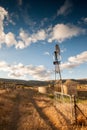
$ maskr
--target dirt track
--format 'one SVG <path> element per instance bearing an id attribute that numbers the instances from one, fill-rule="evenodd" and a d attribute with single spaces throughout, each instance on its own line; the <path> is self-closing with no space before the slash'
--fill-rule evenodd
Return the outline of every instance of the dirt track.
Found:
<path id="1" fill-rule="evenodd" d="M 40 94 L 34 89 L 31 88 L 27 89 L 18 89 L 8 92 L 5 93 L 0 96 L 0 118 L 1 116 L 0 125 L 0 130 L 70 130 L 71 128 L 72 127 L 68 125 L 69 123 L 66 117 L 57 109 L 55 107 L 53 104 L 53 103 L 52 99 L 49 98 L 45 95 Z"/>

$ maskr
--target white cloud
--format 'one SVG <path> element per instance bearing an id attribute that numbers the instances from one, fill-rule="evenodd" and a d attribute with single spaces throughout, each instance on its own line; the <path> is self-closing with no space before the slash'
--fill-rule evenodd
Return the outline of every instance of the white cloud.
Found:
<path id="1" fill-rule="evenodd" d="M 0 61 L 0 71 L 3 71 L 8 72 L 9 70 L 10 65 L 9 65 L 4 61 Z"/>
<path id="2" fill-rule="evenodd" d="M 20 29 L 18 36 L 17 38 L 14 34 L 15 33 L 10 32 L 6 33 L 4 31 L 4 18 L 7 17 L 8 17 L 8 13 L 4 8 L 0 7 L 0 48 L 1 48 L 3 44 L 4 44 L 9 47 L 11 46 L 15 46 L 16 49 L 21 49 L 25 48 L 33 43 L 35 43 L 39 41 L 43 41 L 42 42 L 46 40 L 48 40 L 48 42 L 52 42 L 53 40 L 57 40 L 58 42 L 62 42 L 67 39 L 69 39 L 73 37 L 77 36 L 81 34 L 84 34 L 86 30 L 82 28 L 78 27 L 74 25 L 68 24 L 58 24 L 53 27 L 52 26 L 45 30 L 43 29 L 39 29 L 37 32 L 30 34 L 24 30 L 22 29 Z"/>
<path id="3" fill-rule="evenodd" d="M 66 69 L 71 69 L 78 66 L 79 65 L 81 64 L 76 63 L 78 64 L 74 63 L 66 62 L 64 63 L 62 63 L 61 66 L 61 70 Z"/>
<path id="4" fill-rule="evenodd" d="M 19 49 L 24 49 L 25 47 L 25 46 L 24 42 L 19 40 L 17 43 L 16 48 L 16 49 L 21 48 Z"/>
<path id="5" fill-rule="evenodd" d="M 4 31 L 4 18 L 7 17 L 7 19 L 8 19 L 12 22 L 14 22 L 10 20 L 12 19 L 9 19 L 8 12 L 2 7 L 0 7 L 0 46 L 1 48 L 2 44 L 5 44 L 9 47 L 13 45 L 16 47 L 14 48 L 18 48 L 22 49 L 28 46 L 32 43 L 34 43 L 41 40 L 45 40 L 46 38 L 46 34 L 45 30 L 42 29 L 37 31 L 37 32 L 30 35 L 30 34 L 26 32 L 22 29 L 20 30 L 19 34 L 19 38 L 18 40 L 12 32 L 8 32 L 7 35 Z M 19 0 L 19 3 L 23 2 Z"/>
<path id="6" fill-rule="evenodd" d="M 46 38 L 46 34 L 45 30 L 42 29 L 37 31 L 37 32 L 30 35 L 30 34 L 26 32 L 22 29 L 20 30 L 19 35 L 19 39 L 17 39 L 15 35 L 11 32 L 8 32 L 7 35 L 4 31 L 4 23 L 3 25 L 4 21 L 4 18 L 7 17 L 8 19 L 8 12 L 2 7 L 0 7 L 0 47 L 2 47 L 2 44 L 5 44 L 9 47 L 14 45 L 16 49 L 17 48 L 18 48 L 22 49 L 28 46 L 32 43 L 34 43 L 41 40 L 45 40 Z"/>
<path id="7" fill-rule="evenodd" d="M 17 41 L 15 39 L 15 35 L 13 33 L 9 32 L 10 33 L 5 34 L 5 42 L 7 45 L 8 46 L 16 45 L 17 43 Z"/>
<path id="8" fill-rule="evenodd" d="M 5 36 L 4 31 L 3 33 L 0 29 L 0 49 L 2 45 L 5 41 Z"/>
<path id="9" fill-rule="evenodd" d="M 62 42 L 67 39 L 69 39 L 73 37 L 77 36 L 81 34 L 84 34 L 85 33 L 85 29 L 83 29 L 74 25 L 68 24 L 58 24 L 54 26 L 52 30 L 50 38 L 49 37 L 48 42 L 53 42 L 51 41 L 56 40 L 61 43 Z"/>
<path id="10" fill-rule="evenodd" d="M 31 75 L 35 78 L 41 80 L 46 80 L 50 78 L 51 72 L 47 70 L 46 69 L 43 65 L 37 66 L 38 67 L 34 66 L 30 65 L 32 66 L 28 66 L 28 70 Z"/>
<path id="11" fill-rule="evenodd" d="M 82 64 L 81 63 L 87 62 L 87 51 L 85 51 L 80 54 L 76 56 L 71 57 L 67 60 L 70 62 Z"/>
<path id="12" fill-rule="evenodd" d="M 28 76 L 30 76 L 34 78 L 34 79 L 41 80 L 46 80 L 50 79 L 52 74 L 53 74 L 52 71 L 47 70 L 43 65 L 36 66 L 30 65 L 23 65 L 22 63 L 16 64 L 11 65 L 7 63 L 4 61 L 0 61 L 0 71 L 3 71 L 8 73 L 8 77 L 12 78 L 16 78 L 19 79 L 24 78 Z M 60 68 L 62 69 L 60 70 L 67 69 L 72 69 L 84 63 L 87 63 L 87 51 L 85 51 L 83 52 L 78 55 L 71 57 L 69 57 L 67 62 L 63 63 L 61 63 Z"/>
<path id="13" fill-rule="evenodd" d="M 8 12 L 2 7 L 0 7 L 0 23 L 1 21 L 3 25 L 3 21 L 5 17 L 6 15 L 7 17 Z M 0 27 L 0 29 L 1 29 L 1 28 Z"/>
<path id="14" fill-rule="evenodd" d="M 87 62 L 87 51 L 82 52 L 81 54 L 71 57 L 69 57 L 67 62 L 61 64 L 61 69 L 69 69 L 79 66 L 79 65 Z"/>
<path id="15" fill-rule="evenodd" d="M 36 38 L 36 40 L 45 40 L 46 38 L 46 34 L 45 30 L 41 29 L 43 30 L 40 30 L 35 34 L 32 35 L 32 39 L 33 37 Z"/>
<path id="16" fill-rule="evenodd" d="M 0 70 L 4 70 L 2 69 L 5 68 L 7 65 L 5 61 L 0 61 Z"/>
<path id="17" fill-rule="evenodd" d="M 3 24 L 5 16 L 6 17 L 8 17 L 8 12 L 2 7 L 0 7 L 0 48 L 3 43 L 7 45 L 8 46 L 10 46 L 16 44 L 16 42 L 14 34 L 11 32 L 10 32 L 6 34 L 5 35 L 4 28 L 4 24 Z"/>
<path id="18" fill-rule="evenodd" d="M 40 80 L 44 80 L 49 79 L 50 75 L 50 72 L 46 70 L 47 69 L 43 66 L 32 66 L 34 65 L 22 66 L 16 65 L 15 68 L 13 66 L 12 73 L 11 71 L 10 76 L 14 76 L 14 78 L 17 74 L 17 78 L 18 77 L 26 75 L 29 75 L 36 79 Z"/>
<path id="19" fill-rule="evenodd" d="M 30 34 L 26 32 L 22 29 L 21 28 L 19 35 L 19 39 L 21 39 L 20 43 L 19 41 L 18 44 L 17 43 L 16 48 L 18 48 L 22 49 L 28 46 L 32 43 L 36 43 L 38 41 L 42 40 L 42 41 L 46 39 L 46 34 L 45 30 L 42 29 L 37 31 L 37 32 L 30 35 Z"/>
<path id="20" fill-rule="evenodd" d="M 4 27 L 3 23 L 4 19 L 7 15 L 8 13 L 4 8 L 0 7 L 0 47 L 1 45 L 4 41 L 5 36 L 4 31 Z"/>
<path id="21" fill-rule="evenodd" d="M 19 78 L 30 76 L 36 79 L 41 80 L 45 80 L 50 79 L 51 73 L 50 71 L 46 69 L 43 65 L 36 66 L 30 65 L 26 65 L 26 66 L 21 63 L 13 65 L 11 65 L 7 63 L 4 61 L 0 61 L 0 71 L 2 71 L 7 72 L 9 77 L 14 78 L 21 79 Z"/>
<path id="22" fill-rule="evenodd" d="M 63 4 L 57 12 L 57 15 L 66 15 L 71 11 L 72 3 L 71 4 L 69 0 L 67 0 L 64 2 L 64 6 Z"/>

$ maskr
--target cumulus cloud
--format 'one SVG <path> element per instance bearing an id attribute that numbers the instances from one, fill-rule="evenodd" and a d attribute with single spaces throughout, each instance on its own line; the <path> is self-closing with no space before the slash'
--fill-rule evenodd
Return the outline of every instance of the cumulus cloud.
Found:
<path id="1" fill-rule="evenodd" d="M 87 62 L 87 51 L 85 51 L 80 54 L 76 56 L 72 57 L 71 57 L 67 60 L 70 62 L 82 64 L 81 63 Z"/>
<path id="2" fill-rule="evenodd" d="M 0 69 L 1 71 L 5 71 L 7 69 L 8 72 L 8 66 L 6 62 L 4 61 L 0 61 Z"/>
<path id="3" fill-rule="evenodd" d="M 0 7 L 0 47 L 1 45 L 4 41 L 5 36 L 4 31 L 4 26 L 3 22 L 5 17 L 6 17 L 8 13 L 4 8 Z"/>
<path id="4" fill-rule="evenodd" d="M 24 49 L 25 47 L 25 45 L 23 41 L 19 40 L 16 45 L 16 49 L 19 48 L 20 49 Z"/>
<path id="5" fill-rule="evenodd" d="M 8 15 L 8 12 L 2 7 L 0 7 L 0 30 L 4 31 L 3 30 L 3 22 L 4 18 Z"/>
<path id="6" fill-rule="evenodd" d="M 5 33 L 4 30 L 4 21 L 5 17 L 8 17 L 8 12 L 2 7 L 0 7 L 0 49 L 4 43 L 7 47 L 13 46 L 17 49 L 21 49 L 25 48 L 33 43 L 37 43 L 38 41 L 42 41 L 42 42 L 46 40 L 48 40 L 48 42 L 53 42 L 51 41 L 55 40 L 61 43 L 62 42 L 67 39 L 69 39 L 73 37 L 77 36 L 81 34 L 83 34 L 87 31 L 86 30 L 77 26 L 70 24 L 56 24 L 53 28 L 52 26 L 47 29 L 40 29 L 35 32 L 31 34 L 29 34 L 29 32 L 24 31 L 26 30 L 20 29 L 18 36 L 17 37 L 14 33 L 10 32 Z"/>
<path id="7" fill-rule="evenodd" d="M 0 46 L 1 48 L 2 44 L 5 44 L 9 47 L 14 45 L 16 49 L 17 48 L 18 48 L 22 49 L 28 46 L 32 43 L 34 43 L 41 40 L 45 40 L 46 38 L 46 34 L 45 30 L 42 29 L 37 31 L 36 33 L 31 34 L 31 35 L 22 29 L 20 30 L 18 38 L 16 38 L 16 36 L 11 32 L 5 33 L 4 30 L 4 18 L 7 17 L 8 19 L 8 12 L 2 7 L 0 7 Z"/>
<path id="8" fill-rule="evenodd" d="M 28 65 L 24 66 L 24 65 L 20 63 L 17 65 L 11 65 L 10 68 L 8 64 L 7 67 L 8 67 L 7 71 L 8 70 L 11 77 L 18 77 L 18 78 L 22 76 L 22 77 L 28 75 L 29 75 L 36 79 L 41 80 L 45 80 L 50 79 L 50 78 L 52 74 L 52 72 L 48 70 L 42 65 L 38 66 Z M 87 62 L 87 51 L 85 51 L 75 56 L 69 57 L 67 62 L 63 63 L 60 65 L 61 69 L 61 70 L 68 69 L 72 69 L 82 64 Z M 2 62 L 1 65 L 1 66 L 5 65 L 6 68 L 6 63 Z M 6 71 L 6 69 L 4 70 Z"/>
<path id="9" fill-rule="evenodd" d="M 50 79 L 53 73 L 53 72 L 48 70 L 42 65 L 37 66 L 29 65 L 23 65 L 22 63 L 16 64 L 11 65 L 7 63 L 4 61 L 0 61 L 0 71 L 3 71 L 8 73 L 8 77 L 12 78 L 16 78 L 18 79 L 23 78 L 29 76 L 33 77 L 34 79 L 41 80 L 46 80 Z M 69 57 L 67 62 L 63 63 L 62 62 L 60 66 L 61 70 L 68 69 L 72 69 L 79 66 L 80 65 L 87 62 L 87 51 L 85 51 L 75 56 Z"/>
<path id="10" fill-rule="evenodd" d="M 17 43 L 17 41 L 15 39 L 15 35 L 13 33 L 9 32 L 10 33 L 5 34 L 5 44 L 6 42 L 7 46 L 16 45 Z"/>
<path id="11" fill-rule="evenodd" d="M 56 40 L 61 43 L 62 42 L 67 39 L 69 39 L 73 37 L 77 36 L 81 34 L 84 34 L 85 33 L 85 29 L 83 29 L 74 25 L 70 24 L 58 24 L 54 26 L 51 33 L 51 37 L 50 35 L 51 38 L 48 39 L 48 42 L 53 42 L 51 41 Z"/>
<path id="12" fill-rule="evenodd" d="M 10 76 L 11 76 L 15 77 L 17 74 L 17 78 L 18 77 L 26 75 L 29 75 L 36 79 L 40 80 L 44 80 L 49 79 L 51 73 L 48 71 L 47 71 L 45 67 L 40 65 L 41 66 L 35 66 L 31 65 L 25 66 L 15 65 L 17 66 L 13 67 L 12 71 L 11 69 L 12 73 L 11 71 Z"/>
<path id="13" fill-rule="evenodd" d="M 16 48 L 18 48 L 22 49 L 28 46 L 32 43 L 36 43 L 38 41 L 42 40 L 42 41 L 46 39 L 46 34 L 45 30 L 42 29 L 37 31 L 37 32 L 30 35 L 30 34 L 26 32 L 22 29 L 21 28 L 19 35 L 19 39 L 21 39 L 21 41 L 18 41 L 17 46 L 16 44 Z"/>
<path id="14" fill-rule="evenodd" d="M 57 12 L 57 15 L 65 15 L 69 14 L 71 10 L 72 4 L 69 0 L 67 0 L 64 2 L 64 6 L 63 4 Z"/>
<path id="15" fill-rule="evenodd" d="M 4 21 L 5 17 L 8 17 L 8 12 L 2 7 L 0 7 L 0 47 L 1 47 L 3 43 L 7 45 L 8 46 L 10 46 L 16 44 L 16 42 L 14 34 L 11 32 L 10 32 L 6 34 L 4 31 Z"/>
<path id="16" fill-rule="evenodd" d="M 40 40 L 45 40 L 46 38 L 46 34 L 45 30 L 41 29 L 42 30 L 37 31 L 37 33 L 32 35 L 31 36 L 33 42 L 36 42 Z"/>
<path id="17" fill-rule="evenodd" d="M 79 66 L 79 65 L 84 63 L 87 62 L 87 51 L 85 51 L 75 56 L 69 57 L 67 62 L 61 64 L 61 69 L 71 69 L 75 67 Z"/>
<path id="18" fill-rule="evenodd" d="M 3 71 L 8 73 L 8 77 L 15 78 L 19 78 L 17 79 L 24 77 L 30 76 L 38 80 L 46 80 L 50 78 L 51 74 L 52 73 L 48 70 L 42 65 L 37 66 L 29 65 L 24 65 L 21 63 L 13 65 L 11 65 L 7 63 L 4 61 L 0 61 L 0 71 Z"/>

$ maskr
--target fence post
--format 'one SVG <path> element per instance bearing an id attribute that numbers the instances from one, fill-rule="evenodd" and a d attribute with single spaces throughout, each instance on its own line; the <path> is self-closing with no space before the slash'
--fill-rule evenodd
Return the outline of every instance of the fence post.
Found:
<path id="1" fill-rule="evenodd" d="M 77 108 L 76 110 L 77 106 L 76 103 L 76 99 L 75 95 L 73 95 L 73 99 L 74 107 L 74 118 L 76 126 L 77 124 Z"/>

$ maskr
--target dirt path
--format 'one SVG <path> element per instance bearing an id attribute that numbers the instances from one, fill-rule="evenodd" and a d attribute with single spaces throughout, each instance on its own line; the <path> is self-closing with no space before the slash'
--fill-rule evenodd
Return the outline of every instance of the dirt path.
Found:
<path id="1" fill-rule="evenodd" d="M 13 103 L 14 103 L 13 107 L 10 118 L 11 120 L 10 124 L 9 125 L 9 130 L 17 130 L 18 126 L 18 124 L 20 117 L 20 113 L 19 108 L 20 102 L 21 96 L 20 98 L 20 93 L 17 93 L 15 99 Z"/>

